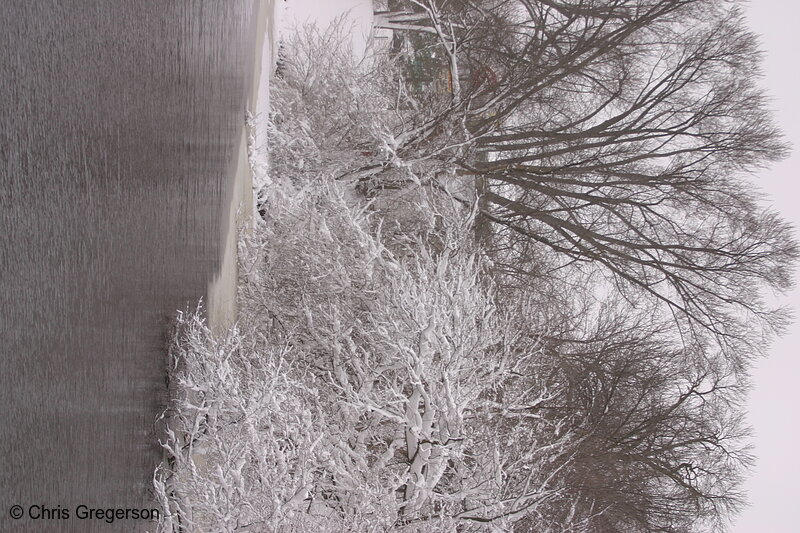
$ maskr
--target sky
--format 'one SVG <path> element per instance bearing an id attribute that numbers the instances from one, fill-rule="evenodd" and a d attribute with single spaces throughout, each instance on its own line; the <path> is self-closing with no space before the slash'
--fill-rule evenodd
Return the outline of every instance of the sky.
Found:
<path id="1" fill-rule="evenodd" d="M 770 357 L 759 361 L 754 370 L 754 386 L 747 403 L 749 422 L 755 433 L 754 444 L 757 463 L 745 487 L 749 494 L 750 506 L 732 522 L 730 533 L 800 533 L 800 514 L 797 510 L 800 503 L 800 396 L 800 359 L 797 354 L 800 343 L 800 321 L 793 324 L 785 336 L 777 340 L 770 351 Z M 750 29 L 759 34 L 764 54 L 764 74 L 761 83 L 771 97 L 777 121 L 796 150 L 792 156 L 758 175 L 758 184 L 766 194 L 766 202 L 800 228 L 800 211 L 797 204 L 800 197 L 800 181 L 796 175 L 800 165 L 800 104 L 800 29 L 797 23 L 800 18 L 800 4 L 786 0 L 754 0 L 745 6 Z M 324 24 L 340 13 L 349 10 L 360 28 L 369 27 L 371 0 L 282 0 L 290 9 L 289 21 L 316 20 Z M 780 303 L 794 307 L 800 317 L 800 291 L 796 290 L 791 294 L 780 299 Z"/>
<path id="2" fill-rule="evenodd" d="M 800 533 L 800 489 L 800 414 L 800 360 L 797 356 L 800 343 L 800 322 L 795 322 L 788 333 L 774 344 L 769 358 L 759 361 L 754 372 L 754 388 L 748 400 L 749 421 L 755 432 L 756 467 L 746 486 L 752 504 L 734 523 L 731 533 Z M 745 7 L 750 29 L 760 35 L 764 59 L 764 76 L 761 83 L 772 97 L 772 106 L 778 122 L 794 149 L 793 155 L 759 176 L 759 184 L 767 194 L 768 203 L 796 226 L 800 228 L 800 211 L 797 204 L 800 194 L 800 182 L 797 175 L 800 163 L 800 103 L 797 99 L 800 92 L 800 33 L 797 22 L 800 17 L 800 5 L 786 0 L 754 0 Z M 783 301 L 794 306 L 796 315 L 800 314 L 800 291 L 796 291 Z"/>
<path id="3" fill-rule="evenodd" d="M 284 18 L 282 26 L 287 29 L 309 22 L 314 22 L 320 26 L 326 25 L 339 15 L 346 13 L 353 24 L 354 30 L 354 36 L 353 43 L 354 51 L 363 53 L 366 40 L 371 28 L 372 12 L 372 0 L 278 0 L 284 7 Z"/>

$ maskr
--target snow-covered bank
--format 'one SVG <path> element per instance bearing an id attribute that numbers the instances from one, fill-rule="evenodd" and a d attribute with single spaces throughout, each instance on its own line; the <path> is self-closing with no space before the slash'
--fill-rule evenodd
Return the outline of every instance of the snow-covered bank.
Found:
<path id="1" fill-rule="evenodd" d="M 259 0 L 256 21 L 256 40 L 252 78 L 247 107 L 250 120 L 242 125 L 235 173 L 232 180 L 223 231 L 223 249 L 220 270 L 208 287 L 206 301 L 206 313 L 209 326 L 215 331 L 221 331 L 235 322 L 237 317 L 236 288 L 238 275 L 237 262 L 237 244 L 240 229 L 252 225 L 257 193 L 268 185 L 266 153 L 267 134 L 266 127 L 270 110 L 270 77 L 274 71 L 278 57 L 279 41 L 302 25 L 311 22 L 324 27 L 339 16 L 346 15 L 349 24 L 353 26 L 352 45 L 355 53 L 363 55 L 371 26 L 372 14 L 372 0 L 352 0 L 326 3 L 322 9 L 318 2 L 306 0 Z"/>
<path id="2" fill-rule="evenodd" d="M 232 181 L 223 236 L 224 245 L 220 269 L 215 278 L 209 285 L 207 292 L 207 316 L 210 327 L 216 331 L 224 329 L 235 322 L 237 313 L 236 299 L 238 271 L 237 266 L 237 245 L 239 229 L 251 224 L 254 205 L 253 193 L 254 185 L 254 173 L 248 153 L 248 144 L 250 133 L 243 119 L 240 135 L 236 168 Z M 257 7 L 256 24 L 256 43 L 254 55 L 253 76 L 247 103 L 248 110 L 258 116 L 269 116 L 269 78 L 274 69 L 277 46 L 276 15 L 276 0 L 260 0 Z M 256 129 L 254 143 L 264 142 L 264 133 Z"/>
<path id="3" fill-rule="evenodd" d="M 228 202 L 223 228 L 223 247 L 220 270 L 208 287 L 205 314 L 199 310 L 193 317 L 209 333 L 227 331 L 237 320 L 238 268 L 238 244 L 240 231 L 247 233 L 253 222 L 254 205 L 254 184 L 258 186 L 258 169 L 251 159 L 251 148 L 255 147 L 258 132 L 253 132 L 250 124 L 242 119 L 235 170 L 228 195 Z M 215 523 L 213 518 L 201 515 L 195 516 L 182 513 L 185 506 L 185 489 L 176 489 L 181 473 L 185 473 L 184 464 L 179 461 L 185 451 L 193 472 L 202 471 L 208 462 L 203 447 L 193 447 L 195 438 L 191 428 L 185 427 L 175 404 L 182 400 L 190 404 L 203 401 L 202 390 L 176 385 L 175 378 L 178 368 L 171 365 L 168 370 L 171 383 L 169 388 L 170 406 L 162 416 L 166 437 L 161 443 L 165 450 L 163 463 L 157 467 L 153 481 L 156 496 L 164 511 L 157 530 L 161 532 L 188 531 L 211 531 L 209 524 Z M 255 9 L 255 47 L 253 55 L 252 77 L 247 96 L 247 113 L 269 116 L 269 78 L 274 70 L 277 32 L 275 28 L 276 0 L 258 0 Z M 179 314 L 178 325 L 185 323 L 184 315 Z M 187 365 L 187 360 L 181 359 L 182 369 Z"/>

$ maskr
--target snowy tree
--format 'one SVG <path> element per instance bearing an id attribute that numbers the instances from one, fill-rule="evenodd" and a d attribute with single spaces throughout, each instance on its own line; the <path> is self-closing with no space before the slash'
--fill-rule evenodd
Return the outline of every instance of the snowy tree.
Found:
<path id="1" fill-rule="evenodd" d="M 467 221 L 452 224 L 457 211 L 448 214 L 449 224 L 440 230 L 438 247 L 411 240 L 393 252 L 384 244 L 365 210 L 352 207 L 345 196 L 328 192 L 322 196 L 308 195 L 299 205 L 284 197 L 274 209 L 271 228 L 265 237 L 270 244 L 249 268 L 245 313 L 290 338 L 298 363 L 309 367 L 317 391 L 327 391 L 319 404 L 329 406 L 327 432 L 334 438 L 327 464 L 320 469 L 309 513 L 379 517 L 400 529 L 417 530 L 424 525 L 446 529 L 459 524 L 467 530 L 501 529 L 531 514 L 557 492 L 558 473 L 569 466 L 566 451 L 570 447 L 568 430 L 547 420 L 533 425 L 539 433 L 531 437 L 550 444 L 534 452 L 521 447 L 513 431 L 518 405 L 538 402 L 542 392 L 530 386 L 511 392 L 518 373 L 534 375 L 546 367 L 535 339 L 524 340 L 517 329 L 522 325 L 497 309 L 490 288 L 481 277 L 482 264 L 469 235 L 459 231 Z M 508 414 L 506 425 L 494 423 Z"/>
<path id="2" fill-rule="evenodd" d="M 790 284 L 789 267 L 798 253 L 788 227 L 779 217 L 758 207 L 756 189 L 741 178 L 785 154 L 786 149 L 764 106 L 764 95 L 754 82 L 759 60 L 754 38 L 744 27 L 741 13 L 735 3 L 712 0 L 551 1 L 534 3 L 523 0 L 484 3 L 411 0 L 401 3 L 410 18 L 394 31 L 434 36 L 453 83 L 448 106 L 435 108 L 398 134 L 395 156 L 436 182 L 439 176 L 454 175 L 477 184 L 484 219 L 494 226 L 496 245 L 515 252 L 500 257 L 521 274 L 529 256 L 550 254 L 561 268 L 600 268 L 616 288 L 635 298 L 643 295 L 661 302 L 669 311 L 714 334 L 722 346 L 741 346 L 755 322 L 771 328 L 782 320 L 763 305 L 759 295 L 761 286 L 784 290 Z M 462 87 L 463 71 L 482 72 L 491 71 Z M 399 23 L 397 11 L 387 19 Z"/>

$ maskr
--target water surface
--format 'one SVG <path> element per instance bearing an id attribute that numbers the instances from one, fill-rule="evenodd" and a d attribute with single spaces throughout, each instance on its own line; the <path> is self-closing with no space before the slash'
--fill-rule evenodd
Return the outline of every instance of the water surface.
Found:
<path id="1" fill-rule="evenodd" d="M 0 359 L 0 531 L 133 531 L 153 524 L 88 522 L 75 520 L 11 521 L 8 511 L 12 504 L 73 508 L 80 503 L 101 507 L 149 504 L 152 471 L 160 456 L 152 426 L 164 397 L 164 331 L 172 312 L 201 297 L 219 265 L 221 226 L 244 113 L 245 91 L 250 81 L 255 34 L 251 0 L 82 1 L 3 0 L 0 14 Z"/>

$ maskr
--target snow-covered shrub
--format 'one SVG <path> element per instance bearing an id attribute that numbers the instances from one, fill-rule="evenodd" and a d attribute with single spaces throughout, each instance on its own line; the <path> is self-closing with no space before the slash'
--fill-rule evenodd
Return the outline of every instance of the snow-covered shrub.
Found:
<path id="1" fill-rule="evenodd" d="M 538 354 L 511 326 L 514 322 L 497 310 L 491 285 L 480 277 L 482 258 L 473 251 L 467 228 L 469 213 L 439 218 L 434 245 L 419 239 L 387 243 L 375 214 L 352 200 L 339 184 L 321 181 L 299 192 L 276 192 L 268 223 L 261 224 L 242 252 L 239 324 L 220 336 L 213 336 L 198 315 L 180 315 L 172 355 L 173 397 L 166 448 L 171 463 L 157 474 L 157 487 L 164 506 L 170 510 L 162 531 L 234 531 L 248 525 L 259 531 L 489 531 L 508 521 L 483 522 L 505 513 L 509 459 L 496 451 L 514 449 L 498 423 L 499 386 L 513 379 L 512 372 L 535 368 Z M 509 358 L 526 356 L 523 367 Z"/>
<path id="2" fill-rule="evenodd" d="M 390 97 L 383 86 L 389 70 L 378 57 L 356 58 L 351 48 L 349 29 L 342 19 L 322 30 L 313 25 L 307 25 L 299 29 L 282 44 L 285 56 L 280 73 L 271 83 L 271 113 L 269 119 L 269 147 L 272 173 L 296 182 L 314 179 L 319 173 L 334 174 L 367 164 L 373 157 L 377 149 L 382 117 L 391 106 Z"/>
<path id="3" fill-rule="evenodd" d="M 303 504 L 309 487 L 313 484 L 315 449 L 326 436 L 319 431 L 326 426 L 321 420 L 315 391 L 306 385 L 302 370 L 293 364 L 289 346 L 271 343 L 257 331 L 246 331 L 234 326 L 222 335 L 213 335 L 198 312 L 178 315 L 176 332 L 171 348 L 170 386 L 173 398 L 166 416 L 167 440 L 163 443 L 168 460 L 156 474 L 157 494 L 167 512 L 160 531 L 237 531 L 249 525 L 256 531 L 323 531 L 318 524 L 308 528 L 293 516 Z"/>
<path id="4" fill-rule="evenodd" d="M 274 205 L 253 263 L 246 265 L 242 304 L 242 322 L 251 327 L 267 324 L 272 334 L 292 344 L 296 364 L 305 365 L 328 411 L 326 419 L 336 441 L 330 450 L 330 464 L 320 478 L 316 505 L 347 514 L 380 517 L 389 524 L 441 511 L 448 503 L 434 494 L 455 475 L 446 463 L 470 447 L 463 420 L 481 393 L 497 381 L 503 353 L 497 348 L 503 328 L 496 327 L 489 293 L 478 281 L 479 259 L 470 252 L 454 220 L 441 230 L 441 252 L 420 242 L 407 243 L 403 256 L 388 249 L 367 210 L 356 208 L 334 184 L 326 184 L 300 195 L 284 197 Z"/>
<path id="5" fill-rule="evenodd" d="M 364 57 L 355 56 L 351 48 L 351 31 L 343 18 L 322 30 L 312 25 L 303 26 L 282 43 L 283 59 L 281 70 L 271 84 L 271 112 L 268 121 L 271 175 L 299 187 L 321 175 L 334 176 L 356 186 L 356 190 L 364 196 L 374 197 L 387 190 L 395 191 L 437 182 L 434 173 L 443 169 L 435 161 L 435 154 L 440 147 L 432 147 L 430 151 L 405 153 L 397 147 L 441 126 L 434 116 L 447 108 L 420 107 L 419 96 L 410 91 L 403 77 L 400 58 L 379 47 L 369 47 Z"/>

